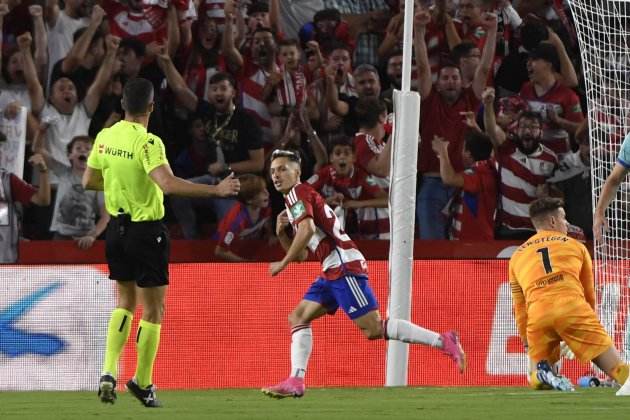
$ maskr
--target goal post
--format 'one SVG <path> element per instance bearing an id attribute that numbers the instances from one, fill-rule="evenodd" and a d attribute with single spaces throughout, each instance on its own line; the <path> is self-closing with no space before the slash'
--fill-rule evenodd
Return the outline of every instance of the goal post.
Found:
<path id="1" fill-rule="evenodd" d="M 587 112 L 591 150 L 591 172 L 593 209 L 596 204 L 606 180 L 616 162 L 617 155 L 624 137 L 629 133 L 630 99 L 630 0 L 570 0 L 569 4 L 573 13 L 583 67 L 588 105 Z M 630 185 L 625 181 L 607 212 L 609 227 L 600 240 L 595 242 L 595 281 L 600 319 L 610 334 L 625 360 L 629 359 L 630 341 L 627 336 L 630 304 L 630 240 Z"/>
<path id="2" fill-rule="evenodd" d="M 417 168 L 417 159 L 420 111 L 420 98 L 418 92 L 410 92 L 414 0 L 405 0 L 403 47 L 402 90 L 394 92 L 394 131 L 390 175 L 390 196 L 389 200 L 390 220 L 390 238 L 389 267 L 390 287 L 387 313 L 388 317 L 409 320 L 411 313 L 411 295 L 413 264 L 413 255 Z M 408 356 L 408 344 L 393 340 L 388 341 L 385 386 L 407 386 Z"/>

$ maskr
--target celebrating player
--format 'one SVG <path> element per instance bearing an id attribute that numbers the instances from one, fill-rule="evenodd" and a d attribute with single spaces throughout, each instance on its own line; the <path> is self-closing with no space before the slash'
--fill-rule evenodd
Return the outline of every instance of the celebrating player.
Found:
<path id="1" fill-rule="evenodd" d="M 294 151 L 277 150 L 272 153 L 270 171 L 274 187 L 284 195 L 286 209 L 278 215 L 276 232 L 286 253 L 282 260 L 270 264 L 269 271 L 273 277 L 286 268 L 290 262 L 306 260 L 309 249 L 318 257 L 322 264 L 322 273 L 311 286 L 289 317 L 292 335 L 291 350 L 291 376 L 279 384 L 262 389 L 263 393 L 271 397 L 279 398 L 303 396 L 305 389 L 304 378 L 312 346 L 311 322 L 327 314 L 333 314 L 340 306 L 368 339 L 392 339 L 414 344 L 423 344 L 438 348 L 455 361 L 462 373 L 465 368 L 466 358 L 456 333 L 452 331 L 441 334 L 425 329 L 405 320 L 395 319 L 381 320 L 376 299 L 368 283 L 366 260 L 352 240 L 340 227 L 340 222 L 321 196 L 308 183 L 300 183 L 300 158 Z M 291 240 L 285 230 L 291 224 L 296 235 Z"/>
<path id="2" fill-rule="evenodd" d="M 564 341 L 579 360 L 592 362 L 623 386 L 616 395 L 630 395 L 629 366 L 622 361 L 609 336 L 599 321 L 595 311 L 595 296 L 591 256 L 583 244 L 567 236 L 567 223 L 562 199 L 545 197 L 534 201 L 529 208 L 530 218 L 537 232 L 515 251 L 509 263 L 509 275 L 516 321 L 519 333 L 526 347 L 532 366 L 538 367 L 530 373 L 530 385 L 536 389 L 550 387 L 564 391 L 573 391 L 573 386 L 569 380 L 557 374 L 551 367 L 560 358 L 560 342 Z"/>

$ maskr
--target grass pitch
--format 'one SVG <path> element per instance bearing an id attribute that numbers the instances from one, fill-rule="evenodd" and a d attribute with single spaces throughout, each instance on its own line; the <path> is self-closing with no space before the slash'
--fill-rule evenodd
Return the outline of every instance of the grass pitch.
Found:
<path id="1" fill-rule="evenodd" d="M 0 420 L 94 419 L 112 420 L 127 419 L 175 420 L 194 419 L 326 419 L 360 420 L 369 419 L 502 419 L 512 420 L 527 419 L 630 419 L 630 398 L 614 397 L 615 388 L 579 389 L 571 394 L 554 391 L 534 391 L 524 388 L 467 388 L 364 388 L 308 389 L 304 398 L 296 399 L 273 400 L 252 389 L 192 391 L 158 391 L 158 396 L 166 406 L 159 409 L 146 409 L 128 393 L 120 393 L 114 406 L 101 404 L 94 392 L 0 392 Z"/>

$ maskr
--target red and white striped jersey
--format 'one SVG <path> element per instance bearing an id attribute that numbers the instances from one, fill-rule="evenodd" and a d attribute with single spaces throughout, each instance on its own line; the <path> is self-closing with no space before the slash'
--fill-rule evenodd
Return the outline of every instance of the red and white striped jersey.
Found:
<path id="1" fill-rule="evenodd" d="M 240 102 L 244 110 L 245 110 L 255 118 L 260 125 L 263 131 L 263 142 L 267 143 L 271 143 L 271 116 L 268 110 L 267 104 L 262 100 L 262 93 L 269 74 L 259 66 L 255 64 L 247 57 L 238 79 L 241 96 Z"/>
<path id="2" fill-rule="evenodd" d="M 306 218 L 312 218 L 316 227 L 316 231 L 307 245 L 308 249 L 319 259 L 322 265 L 322 276 L 328 280 L 336 280 L 348 274 L 367 274 L 367 264 L 363 255 L 352 240 L 342 229 L 339 221 L 333 211 L 325 202 L 321 195 L 306 183 L 297 183 L 285 197 L 285 205 L 289 219 L 295 232 L 299 223 Z"/>
<path id="3" fill-rule="evenodd" d="M 542 95 L 538 97 L 533 82 L 527 81 L 521 89 L 520 96 L 527 101 L 530 110 L 540 113 L 543 119 L 543 143 L 558 155 L 569 153 L 571 149 L 569 138 L 569 133 L 565 130 L 552 124 L 549 117 L 549 113 L 552 109 L 558 116 L 573 122 L 581 122 L 584 118 L 582 112 L 579 98 L 574 91 L 558 82 L 550 89 Z"/>
<path id="4" fill-rule="evenodd" d="M 541 143 L 536 151 L 528 155 L 519 150 L 514 140 L 508 139 L 498 149 L 497 159 L 500 166 L 500 201 L 501 209 L 499 214 L 501 225 L 513 229 L 533 229 L 529 216 L 529 205 L 536 197 L 536 191 L 537 187 L 546 183 L 547 179 L 553 175 L 555 169 L 558 165 L 558 159 L 555 153 Z"/>

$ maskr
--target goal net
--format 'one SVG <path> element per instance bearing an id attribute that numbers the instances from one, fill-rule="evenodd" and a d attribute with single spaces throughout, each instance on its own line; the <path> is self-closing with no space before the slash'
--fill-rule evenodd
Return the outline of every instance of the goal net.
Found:
<path id="1" fill-rule="evenodd" d="M 629 129 L 630 103 L 630 0 L 570 0 L 579 42 L 587 93 L 593 194 L 593 205 L 595 205 L 607 177 L 615 164 L 620 146 Z M 629 255 L 630 187 L 624 181 L 616 198 L 612 203 L 607 213 L 609 228 L 604 234 L 601 241 L 595 242 L 595 280 L 599 303 L 600 318 L 626 361 L 630 359 L 630 338 L 627 334 L 630 319 L 627 315 L 630 308 L 630 262 Z"/>

